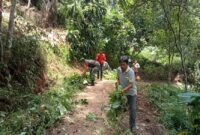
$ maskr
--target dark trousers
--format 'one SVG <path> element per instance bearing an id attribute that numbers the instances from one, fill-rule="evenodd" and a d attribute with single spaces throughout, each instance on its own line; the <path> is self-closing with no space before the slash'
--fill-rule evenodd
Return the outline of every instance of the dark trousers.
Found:
<path id="1" fill-rule="evenodd" d="M 100 64 L 97 76 L 98 79 L 102 80 L 103 76 L 103 64 Z"/>
<path id="2" fill-rule="evenodd" d="M 136 125 L 136 95 L 134 96 L 128 95 L 126 96 L 128 100 L 129 112 L 129 121 L 130 129 L 134 128 Z"/>
<path id="3" fill-rule="evenodd" d="M 94 85 L 95 80 L 94 67 L 89 67 L 90 77 L 90 79 L 91 83 L 90 81 L 91 85 Z"/>

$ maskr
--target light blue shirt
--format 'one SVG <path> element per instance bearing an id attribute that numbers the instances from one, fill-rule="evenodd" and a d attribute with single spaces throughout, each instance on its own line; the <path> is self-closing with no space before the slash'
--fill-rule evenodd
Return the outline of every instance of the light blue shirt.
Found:
<path id="1" fill-rule="evenodd" d="M 132 84 L 133 85 L 131 89 L 129 89 L 129 91 L 124 94 L 126 95 L 130 95 L 134 96 L 132 95 L 137 95 L 137 89 L 136 84 L 134 71 L 128 66 L 127 70 L 124 72 L 123 73 L 121 68 L 120 66 L 117 70 L 117 76 L 119 80 L 119 82 L 122 87 L 123 88 L 127 87 L 131 82 Z"/>

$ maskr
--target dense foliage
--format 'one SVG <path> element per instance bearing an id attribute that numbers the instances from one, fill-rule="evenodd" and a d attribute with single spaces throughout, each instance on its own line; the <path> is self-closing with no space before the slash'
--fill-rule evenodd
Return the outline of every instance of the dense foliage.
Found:
<path id="1" fill-rule="evenodd" d="M 84 57 L 94 59 L 99 50 L 104 50 L 107 55 L 107 60 L 112 68 L 116 68 L 118 65 L 118 58 L 122 55 L 128 55 L 132 57 L 132 59 L 140 59 L 139 53 L 142 53 L 144 48 L 152 47 L 149 53 L 156 54 L 154 60 L 152 61 L 164 65 L 159 67 L 155 65 L 147 65 L 144 71 L 150 73 L 146 76 L 153 75 L 160 75 L 160 79 L 164 80 L 168 79 L 170 81 L 175 71 L 184 74 L 184 79 L 186 83 L 194 83 L 194 78 L 190 79 L 191 75 L 188 71 L 190 69 L 194 70 L 194 64 L 197 60 L 199 56 L 199 50 L 198 37 L 200 33 L 198 29 L 200 25 L 198 17 L 199 12 L 198 8 L 199 2 L 189 1 L 178 1 L 170 2 L 166 0 L 156 1 L 146 0 L 148 1 L 134 0 L 115 0 L 117 1 L 105 0 L 101 1 L 97 0 L 58 0 L 56 5 L 55 16 L 58 25 L 67 29 L 68 35 L 66 39 L 70 44 L 70 54 L 68 58 L 72 61 L 76 60 L 77 61 Z M 38 0 L 36 1 L 32 1 L 32 6 L 36 6 L 40 9 L 38 5 L 47 6 L 49 2 L 42 0 Z M 157 70 L 162 70 L 160 74 L 155 74 Z"/>
<path id="2" fill-rule="evenodd" d="M 0 70 L 0 134 L 43 134 L 46 128 L 50 127 L 72 108 L 74 103 L 72 97 L 78 90 L 83 88 L 83 81 L 80 75 L 73 75 L 72 77 L 63 79 L 68 69 L 66 64 L 74 64 L 82 58 L 86 58 L 95 59 L 95 55 L 101 50 L 105 51 L 110 68 L 117 68 L 120 55 L 129 55 L 132 60 L 137 59 L 141 67 L 139 72 L 143 79 L 154 80 L 167 80 L 171 81 L 178 72 L 185 76 L 179 79 L 183 79 L 185 83 L 185 91 L 188 88 L 187 83 L 191 84 L 191 89 L 193 88 L 196 92 L 200 92 L 200 46 L 199 42 L 200 30 L 200 1 L 194 0 L 178 0 L 174 1 L 164 0 L 18 0 L 12 0 L 12 5 L 7 1 L 0 1 L 5 9 L 5 13 L 0 12 Z M 162 123 L 170 130 L 172 134 L 178 134 L 197 135 L 200 131 L 200 110 L 199 105 L 200 103 L 199 96 L 187 105 L 182 103 L 177 96 L 182 90 L 166 85 L 156 85 L 151 86 L 148 91 L 149 100 L 158 108 L 159 120 Z M 116 88 L 109 96 L 109 104 L 107 116 L 110 121 L 117 121 L 124 109 L 125 103 L 125 98 L 120 88 Z M 39 26 L 46 27 L 50 26 L 54 27 L 58 26 L 67 33 L 66 40 L 69 45 L 65 43 L 61 45 L 56 44 L 52 45 L 48 39 L 44 40 L 50 32 L 46 29 L 42 30 Z M 36 95 L 35 91 L 41 81 L 43 81 L 42 87 L 48 91 L 41 95 Z M 105 79 L 116 79 L 115 71 L 110 72 L 105 72 Z M 94 121 L 97 119 L 95 114 L 89 113 L 87 118 Z M 42 19 L 34 22 L 39 24 L 31 24 L 31 15 L 35 15 L 34 19 Z M 24 14 L 20 12 L 26 12 L 29 17 L 25 16 L 28 21 L 22 19 Z M 8 18 L 8 9 L 11 8 L 12 17 Z M 19 12 L 15 13 L 16 4 Z M 83 100 L 80 102 L 87 104 L 87 101 Z M 25 5 L 30 2 L 29 7 Z M 6 29 L 8 21 L 10 23 Z M 45 76 L 49 77 L 47 80 Z M 62 84 L 60 80 L 64 81 Z"/>
<path id="3" fill-rule="evenodd" d="M 71 60 L 79 60 L 83 57 L 86 58 L 90 58 L 94 59 L 96 54 L 100 50 L 104 50 L 107 55 L 109 62 L 112 67 L 116 67 L 118 63 L 118 57 L 123 54 L 130 54 L 129 51 L 130 47 L 133 47 L 134 42 L 133 38 L 135 34 L 135 29 L 133 25 L 125 18 L 122 11 L 119 6 L 116 5 L 115 8 L 111 6 L 109 2 L 103 1 L 102 2 L 95 0 L 87 1 L 72 1 L 65 4 L 60 4 L 60 7 L 58 11 L 62 17 L 64 17 L 66 27 L 69 32 L 67 38 L 70 43 L 71 47 Z"/>
<path id="4" fill-rule="evenodd" d="M 21 104 L 16 104 L 15 109 L 11 108 L 12 113 L 7 112 L 3 111 L 0 111 L 0 127 L 1 129 L 0 134 L 7 134 L 11 135 L 20 134 L 44 134 L 46 129 L 53 125 L 56 121 L 60 120 L 61 117 L 65 114 L 72 109 L 73 105 L 75 104 L 72 98 L 77 91 L 83 88 L 83 81 L 82 77 L 76 74 L 68 78 L 65 78 L 63 84 L 60 85 L 41 95 L 29 94 L 25 95 L 21 95 L 24 102 Z M 3 89 L 0 89 L 0 93 L 2 93 Z"/>
<path id="5" fill-rule="evenodd" d="M 101 3 L 96 1 L 86 2 L 80 2 L 74 1 L 71 7 L 67 7 L 69 19 L 67 27 L 69 31 L 68 38 L 71 44 L 71 56 L 73 59 L 78 58 L 85 57 L 91 58 L 95 56 L 100 46 L 100 40 L 102 36 L 102 26 L 101 22 L 106 12 L 104 3 L 103 2 Z"/>
<path id="6" fill-rule="evenodd" d="M 108 120 L 112 122 L 119 120 L 120 116 L 124 111 L 126 103 L 126 99 L 122 90 L 121 86 L 118 86 L 116 89 L 109 94 L 109 107 L 107 109 L 108 112 L 107 113 Z"/>
<path id="7" fill-rule="evenodd" d="M 112 68 L 116 68 L 118 65 L 118 58 L 122 55 L 129 55 L 133 59 L 141 59 L 139 53 L 143 53 L 143 48 L 151 48 L 149 53 L 156 55 L 152 62 L 155 63 L 160 63 L 161 67 L 154 64 L 146 64 L 143 71 L 149 73 L 145 77 L 153 75 L 158 76 L 159 79 L 171 81 L 174 76 L 175 72 L 179 72 L 183 74 L 185 83 L 194 83 L 194 76 L 189 72 L 190 68 L 194 73 L 194 64 L 197 60 L 199 55 L 199 51 L 198 36 L 200 32 L 198 30 L 199 26 L 198 9 L 199 2 L 195 3 L 186 1 L 174 1 L 172 5 L 167 0 L 155 1 L 148 1 L 132 0 L 120 1 L 122 0 L 114 1 L 106 0 L 102 1 L 94 0 L 78 0 L 74 1 L 60 1 L 58 5 L 58 15 L 65 21 L 61 21 L 68 31 L 68 35 L 67 38 L 70 44 L 70 60 L 78 60 L 83 57 L 94 59 L 97 52 L 102 49 L 107 55 L 107 60 Z M 162 72 L 160 74 L 156 74 L 158 70 Z M 152 54 L 148 56 L 151 60 Z"/>
<path id="8" fill-rule="evenodd" d="M 4 63 L 0 62 L 0 70 L 1 68 L 0 75 L 0 81 L 2 86 L 11 86 L 13 82 L 14 83 L 17 83 L 26 87 L 29 87 L 31 91 L 23 91 L 27 93 L 32 92 L 35 86 L 34 85 L 35 81 L 39 75 L 43 72 L 46 72 L 47 57 L 45 51 L 43 46 L 43 48 L 35 37 L 30 36 L 30 37 L 19 38 L 15 38 L 14 41 L 13 48 L 12 46 L 11 50 L 7 50 L 4 54 Z"/>
<path id="9" fill-rule="evenodd" d="M 158 107 L 159 115 L 159 121 L 165 125 L 170 131 L 170 134 L 176 134 L 180 133 L 188 135 L 197 135 L 199 132 L 200 126 L 199 121 L 200 117 L 199 112 L 199 97 L 198 97 L 188 104 L 188 106 L 178 97 L 178 93 L 182 93 L 182 90 L 172 86 L 166 85 L 152 84 L 148 90 L 148 96 L 150 101 L 154 104 L 157 109 Z"/>
<path id="10" fill-rule="evenodd" d="M 143 37 L 145 38 L 148 44 L 144 46 L 153 46 L 162 50 L 162 52 L 157 55 L 161 54 L 165 54 L 165 58 L 167 56 L 168 70 L 169 74 L 168 74 L 170 79 L 172 72 L 173 64 L 176 56 L 180 57 L 179 58 L 179 62 L 181 65 L 181 71 L 178 71 L 184 74 L 185 89 L 187 90 L 186 86 L 188 82 L 188 68 L 192 66 L 194 70 L 194 64 L 197 60 L 199 56 L 199 48 L 198 39 L 200 22 L 198 18 L 199 12 L 198 8 L 200 3 L 196 1 L 186 1 L 182 0 L 178 1 L 167 1 L 169 0 L 151 1 L 130 0 L 126 1 L 120 1 L 120 4 L 124 10 L 127 18 L 133 23 L 136 28 L 136 31 L 140 32 Z M 157 57 L 158 62 L 161 58 Z M 155 47 L 153 53 L 155 52 Z"/>

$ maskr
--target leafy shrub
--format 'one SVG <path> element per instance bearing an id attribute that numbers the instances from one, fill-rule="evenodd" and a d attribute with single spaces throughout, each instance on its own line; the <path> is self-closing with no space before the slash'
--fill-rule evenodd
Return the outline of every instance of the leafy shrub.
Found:
<path id="1" fill-rule="evenodd" d="M 200 133 L 200 96 L 199 96 L 193 99 L 193 101 L 189 104 L 190 108 L 189 111 L 190 109 L 190 116 L 191 126 L 189 131 L 191 135 L 193 134 L 194 135 L 198 135 L 196 134 Z"/>
<path id="2" fill-rule="evenodd" d="M 37 95 L 31 94 L 23 96 L 24 98 L 28 96 L 28 100 L 26 100 L 27 108 L 19 108 L 16 110 L 12 112 L 7 112 L 1 111 L 0 114 L 0 130 L 1 128 L 0 134 L 7 134 L 11 135 L 18 134 L 44 134 L 46 128 L 48 128 L 54 124 L 57 121 L 73 107 L 73 102 L 72 98 L 77 91 L 81 88 L 83 88 L 83 84 L 82 83 L 83 81 L 79 75 L 76 74 L 72 76 L 64 79 L 64 83 L 61 86 L 54 88 L 48 92 L 45 93 L 41 95 Z"/>
<path id="3" fill-rule="evenodd" d="M 182 104 L 179 104 L 181 103 L 177 101 L 179 100 L 173 99 L 176 100 L 171 102 L 173 103 L 167 103 L 162 105 L 163 109 L 161 110 L 160 117 L 159 121 L 165 125 L 168 129 L 173 130 L 175 129 L 175 131 L 179 132 L 188 128 L 189 123 L 188 119 L 186 106 Z"/>
<path id="4" fill-rule="evenodd" d="M 118 9 L 114 9 L 112 10 L 107 12 L 107 13 L 103 22 L 105 24 L 103 25 L 104 29 L 105 46 L 104 48 L 107 55 L 107 60 L 112 68 L 117 68 L 119 64 L 119 60 L 120 56 L 125 55 L 130 55 L 131 53 L 130 48 L 134 48 L 138 45 L 134 45 L 136 41 L 132 38 L 136 36 L 135 35 L 136 31 L 134 25 L 128 20 L 127 20 L 123 14 L 124 13 L 119 12 Z"/>
<path id="5" fill-rule="evenodd" d="M 68 65 L 70 61 L 69 54 L 69 50 L 65 45 L 61 44 L 53 46 L 50 46 L 50 47 L 54 54 L 59 57 L 62 61 L 64 63 L 68 63 Z"/>
<path id="6" fill-rule="evenodd" d="M 153 80 L 167 80 L 168 74 L 168 70 L 167 66 L 163 66 L 162 64 L 155 62 L 149 60 L 145 58 L 140 56 L 136 56 L 135 59 L 139 62 L 140 66 L 141 67 L 139 72 L 142 77 L 143 78 Z"/>
<path id="7" fill-rule="evenodd" d="M 14 83 L 16 82 L 20 84 L 29 88 L 29 89 L 26 90 L 33 90 L 35 86 L 34 86 L 36 78 L 41 74 L 41 73 L 46 72 L 46 53 L 39 43 L 35 37 L 30 36 L 30 37 L 19 38 L 15 38 L 11 50 L 5 50 L 4 57 L 4 63 L 2 63 L 3 67 L 1 65 L 2 70 L 0 72 L 4 77 L 5 78 L 0 78 L 1 82 L 7 82 L 3 84 L 5 85 L 12 85 L 9 83 Z M 27 92 L 33 92 L 31 91 L 24 91 Z M 7 81 L 1 81 L 4 80 L 7 79 Z"/>
<path id="8" fill-rule="evenodd" d="M 88 1 L 78 1 L 80 2 L 72 1 L 60 1 L 58 4 L 58 23 L 67 27 L 68 31 L 69 30 L 67 38 L 70 44 L 70 59 L 78 61 L 83 57 L 85 58 L 94 59 L 99 50 L 103 49 L 107 55 L 107 59 L 111 67 L 118 67 L 118 59 L 121 55 L 130 54 L 130 48 L 134 47 L 133 43 L 133 38 L 135 34 L 135 29 L 133 25 L 129 20 L 125 18 L 124 14 L 122 13 L 120 9 L 114 10 L 116 9 L 110 10 L 110 6 L 105 3 L 108 3 L 104 1 L 92 0 Z"/>
<path id="9" fill-rule="evenodd" d="M 110 70 L 108 71 L 109 70 L 105 71 L 104 76 L 105 79 L 108 80 L 116 80 L 117 76 L 116 70 L 115 72 L 114 70 L 112 71 Z"/>
<path id="10" fill-rule="evenodd" d="M 83 57 L 91 58 L 95 57 L 96 54 L 100 43 L 99 42 L 100 38 L 102 38 L 102 26 L 101 22 L 106 12 L 105 6 L 103 2 L 92 1 L 91 0 L 89 5 L 87 1 L 77 2 L 73 1 L 75 2 L 71 2 L 71 6 L 67 6 L 61 11 L 64 13 L 63 16 L 68 16 L 67 23 L 67 27 L 69 31 L 68 35 L 68 39 L 70 43 L 71 47 L 70 54 L 70 58 L 74 60 L 78 60 Z"/>
<path id="11" fill-rule="evenodd" d="M 118 86 L 114 91 L 109 94 L 109 106 L 107 114 L 108 119 L 112 122 L 113 121 L 119 120 L 118 119 L 120 115 L 124 110 L 125 105 L 126 103 L 126 99 L 122 90 L 121 86 Z"/>
<path id="12" fill-rule="evenodd" d="M 167 80 L 168 75 L 168 71 L 167 68 L 161 65 L 157 66 L 153 64 L 148 64 L 150 65 L 145 65 L 145 67 L 143 69 L 143 74 L 145 77 L 143 78 L 158 80 Z"/>
<path id="13" fill-rule="evenodd" d="M 139 63 L 141 68 L 140 69 L 140 74 L 142 77 L 143 78 L 151 80 L 166 80 L 168 79 L 169 65 L 161 63 L 160 63 L 153 61 L 148 60 L 150 59 L 145 58 L 142 56 L 137 56 L 133 59 L 136 59 Z M 175 72 L 181 71 L 181 67 L 180 64 L 176 63 L 174 63 L 171 65 L 172 69 L 172 74 L 177 73 Z"/>
<path id="14" fill-rule="evenodd" d="M 152 84 L 149 89 L 148 92 L 148 96 L 150 101 L 157 107 L 161 109 L 162 109 L 162 105 L 161 103 L 169 102 L 171 98 L 173 99 L 172 102 L 174 99 L 173 98 L 178 98 L 177 95 L 181 90 L 175 87 L 168 85 L 162 85 L 156 84 Z"/>
<path id="15" fill-rule="evenodd" d="M 67 11 L 66 13 L 67 8 L 66 4 L 64 4 L 61 2 L 58 3 L 57 16 L 57 24 L 61 26 L 64 26 L 64 28 L 67 24 Z"/>
<path id="16" fill-rule="evenodd" d="M 84 87 L 83 83 L 83 79 L 79 74 L 75 74 L 69 78 L 64 78 L 65 82 L 68 82 L 64 85 L 70 86 L 74 86 L 79 89 L 82 89 Z"/>
<path id="17" fill-rule="evenodd" d="M 199 102 L 200 104 L 200 98 L 198 97 L 194 99 L 190 104 L 189 102 L 189 107 L 182 103 L 177 95 L 181 92 L 181 90 L 175 87 L 167 85 L 154 84 L 153 83 L 148 90 L 148 96 L 150 100 L 155 106 L 155 107 L 159 109 L 159 121 L 165 125 L 171 132 L 171 134 L 186 133 L 184 134 L 191 135 L 196 135 L 198 134 L 200 130 L 200 126 L 199 122 L 200 118 L 200 107 Z"/>

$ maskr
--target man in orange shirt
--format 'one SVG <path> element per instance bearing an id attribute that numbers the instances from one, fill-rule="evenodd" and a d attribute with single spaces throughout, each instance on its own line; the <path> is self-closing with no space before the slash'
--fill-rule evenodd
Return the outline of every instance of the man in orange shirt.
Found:
<path id="1" fill-rule="evenodd" d="M 96 59 L 100 64 L 99 70 L 98 73 L 97 77 L 98 75 L 98 79 L 102 80 L 103 74 L 103 67 L 104 63 L 106 60 L 106 56 L 101 49 L 100 53 L 97 54 Z"/>

